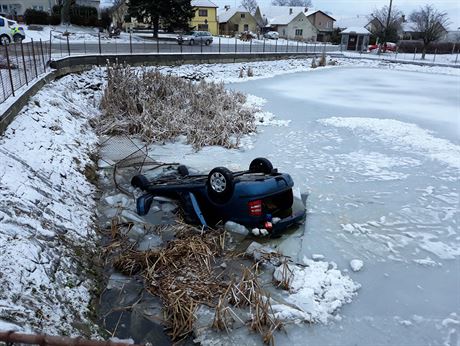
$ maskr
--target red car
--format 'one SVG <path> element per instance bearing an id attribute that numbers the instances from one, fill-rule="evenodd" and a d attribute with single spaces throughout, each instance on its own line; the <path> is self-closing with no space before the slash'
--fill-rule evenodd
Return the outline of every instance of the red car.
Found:
<path id="1" fill-rule="evenodd" d="M 396 43 L 388 42 L 386 44 L 382 45 L 381 50 L 383 52 L 388 51 L 392 52 L 396 52 L 397 48 L 397 47 Z M 374 44 L 368 46 L 368 51 L 371 52 L 372 52 L 378 49 L 380 44 Z"/>

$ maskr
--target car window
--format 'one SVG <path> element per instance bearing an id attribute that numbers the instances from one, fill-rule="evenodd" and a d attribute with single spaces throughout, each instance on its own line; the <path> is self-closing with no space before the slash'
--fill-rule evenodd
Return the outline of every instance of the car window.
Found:
<path id="1" fill-rule="evenodd" d="M 3 18 L 0 18 L 0 26 L 4 26 L 5 24 L 5 22 Z"/>
<path id="2" fill-rule="evenodd" d="M 8 25 L 11 26 L 15 25 L 15 22 L 11 21 L 8 21 Z"/>

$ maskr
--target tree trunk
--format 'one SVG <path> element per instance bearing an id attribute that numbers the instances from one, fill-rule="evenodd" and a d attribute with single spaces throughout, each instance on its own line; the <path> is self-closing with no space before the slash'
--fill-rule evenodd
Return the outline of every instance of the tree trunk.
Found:
<path id="1" fill-rule="evenodd" d="M 424 60 L 425 60 L 425 57 L 427 49 L 426 45 L 424 45 L 422 51 L 422 55 L 421 59 Z"/>
<path id="2" fill-rule="evenodd" d="M 63 3 L 61 11 L 61 23 L 66 25 L 69 24 L 70 24 L 70 12 L 71 0 L 64 0 Z"/>

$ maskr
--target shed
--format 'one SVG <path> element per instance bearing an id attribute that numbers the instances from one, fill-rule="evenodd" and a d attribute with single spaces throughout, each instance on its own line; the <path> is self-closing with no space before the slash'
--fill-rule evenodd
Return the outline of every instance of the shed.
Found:
<path id="1" fill-rule="evenodd" d="M 340 33 L 342 37 L 341 38 L 341 44 L 346 47 L 347 50 L 360 51 L 366 51 L 369 43 L 369 39 L 371 34 L 366 28 L 362 27 L 349 27 L 344 30 Z"/>

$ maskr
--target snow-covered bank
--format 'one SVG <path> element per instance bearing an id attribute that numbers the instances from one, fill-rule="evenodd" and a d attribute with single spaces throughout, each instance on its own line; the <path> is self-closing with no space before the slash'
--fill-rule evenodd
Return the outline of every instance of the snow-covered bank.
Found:
<path id="1" fill-rule="evenodd" d="M 0 267 L 0 320 L 17 326 L 19 330 L 69 335 L 94 335 L 96 330 L 89 318 L 91 293 L 97 285 L 90 274 L 96 269 L 89 260 L 95 245 L 96 236 L 94 226 L 95 188 L 89 180 L 92 174 L 93 166 L 91 155 L 95 153 L 98 140 L 88 121 L 99 113 L 95 106 L 101 79 L 98 71 L 94 70 L 86 74 L 67 76 L 45 87 L 33 97 L 0 139 Z M 10 329 L 12 325 L 0 324 L 1 328 Z"/>

